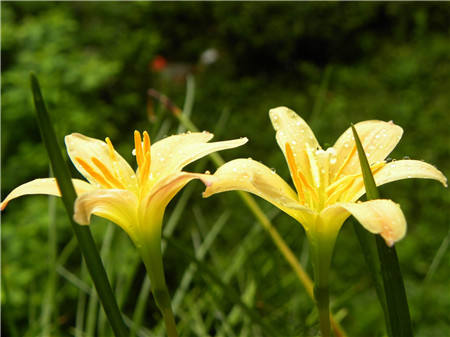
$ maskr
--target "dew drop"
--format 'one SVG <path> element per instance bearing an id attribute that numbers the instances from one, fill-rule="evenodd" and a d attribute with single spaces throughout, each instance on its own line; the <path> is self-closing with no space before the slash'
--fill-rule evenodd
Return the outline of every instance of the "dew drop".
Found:
<path id="1" fill-rule="evenodd" d="M 408 160 L 411 158 L 407 156 L 404 156 L 403 158 L 404 160 Z"/>
<path id="2" fill-rule="evenodd" d="M 271 169 L 270 169 L 273 174 L 274 174 L 276 173 L 276 169 L 272 167 Z"/>
<path id="3" fill-rule="evenodd" d="M 206 171 L 205 172 L 206 175 L 210 175 L 212 173 L 208 170 Z"/>

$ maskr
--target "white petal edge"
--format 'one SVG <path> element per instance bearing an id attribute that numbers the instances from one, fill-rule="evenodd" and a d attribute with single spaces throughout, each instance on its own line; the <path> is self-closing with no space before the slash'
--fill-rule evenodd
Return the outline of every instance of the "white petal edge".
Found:
<path id="1" fill-rule="evenodd" d="M 1 211 L 6 207 L 10 200 L 23 196 L 28 195 L 40 194 L 57 196 L 61 196 L 57 183 L 55 178 L 44 178 L 40 179 L 36 179 L 27 183 L 21 185 L 16 188 L 2 201 L 1 206 Z M 93 186 L 85 181 L 77 179 L 72 179 L 76 193 L 79 196 L 90 191 L 94 190 Z"/>

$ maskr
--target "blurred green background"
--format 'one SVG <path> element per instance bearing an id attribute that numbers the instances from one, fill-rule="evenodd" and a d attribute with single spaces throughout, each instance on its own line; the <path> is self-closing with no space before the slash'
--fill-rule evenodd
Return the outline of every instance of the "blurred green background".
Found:
<path id="1" fill-rule="evenodd" d="M 174 103 L 192 113 L 191 118 L 200 129 L 216 132 L 216 141 L 246 136 L 251 140 L 243 147 L 222 153 L 226 160 L 250 156 L 273 168 L 288 180 L 288 168 L 275 140 L 267 110 L 284 104 L 308 121 L 322 145 L 330 146 L 351 123 L 369 119 L 393 120 L 405 130 L 403 138 L 390 157 L 422 159 L 435 165 L 449 177 L 449 73 L 449 28 L 450 6 L 446 3 L 186 3 L 140 2 L 1 2 L 1 94 L 2 122 L 1 135 L 2 199 L 17 185 L 49 174 L 48 160 L 37 129 L 29 86 L 29 71 L 36 73 L 62 145 L 63 136 L 76 131 L 101 140 L 109 136 L 120 153 L 132 163 L 133 130 L 149 130 L 153 141 L 182 130 L 172 113 L 146 95 L 150 87 L 168 96 Z M 2 335 L 104 336 L 112 334 L 96 301 L 60 201 L 41 196 L 15 199 L 2 214 Z M 284 335 L 297 336 L 317 333 L 317 318 L 310 299 L 268 236 L 233 192 L 202 200 L 200 183 L 193 183 L 168 206 L 165 221 L 175 225 L 172 237 L 195 255 L 206 239 L 212 240 L 201 263 L 215 271 L 224 282 L 243 295 L 244 302 Z M 448 336 L 450 332 L 449 193 L 436 181 L 408 180 L 381 187 L 381 194 L 400 203 L 408 221 L 408 236 L 396 245 L 412 313 L 415 336 Z M 176 315 L 182 336 L 213 335 L 232 336 L 261 335 L 259 328 L 226 296 L 226 292 L 199 270 L 191 274 L 192 281 L 182 286 L 190 261 L 169 245 L 164 258 L 168 287 L 174 297 L 178 290 L 183 295 Z M 330 285 L 332 308 L 349 336 L 383 336 L 382 316 L 353 228 L 348 223 L 343 226 L 335 248 Z M 138 323 L 137 303 L 142 303 L 142 325 L 135 330 L 139 336 L 158 334 L 160 317 L 152 298 L 139 294 L 146 275 L 128 238 L 117 227 L 96 219 L 92 228 L 125 316 Z M 300 225 L 262 200 L 257 200 L 300 260 L 311 272 L 304 232 Z M 213 164 L 206 160 L 187 169 L 215 171 Z M 167 64 L 158 70 L 162 56 Z"/>

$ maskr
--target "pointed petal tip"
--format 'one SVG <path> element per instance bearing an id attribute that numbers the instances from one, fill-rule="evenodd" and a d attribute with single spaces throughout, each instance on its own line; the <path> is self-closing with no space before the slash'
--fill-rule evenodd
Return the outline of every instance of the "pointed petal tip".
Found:
<path id="1" fill-rule="evenodd" d="M 6 207 L 8 203 L 8 201 L 5 201 L 1 203 L 0 207 L 0 211 L 3 211 Z"/>

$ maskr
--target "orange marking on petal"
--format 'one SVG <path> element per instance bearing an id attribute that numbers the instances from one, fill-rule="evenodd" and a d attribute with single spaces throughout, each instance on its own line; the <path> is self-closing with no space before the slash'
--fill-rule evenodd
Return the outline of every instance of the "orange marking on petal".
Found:
<path id="1" fill-rule="evenodd" d="M 141 136 L 139 132 L 135 130 L 134 134 L 136 158 L 137 163 L 140 168 L 142 166 L 144 162 L 144 158 L 142 146 Z"/>
<path id="2" fill-rule="evenodd" d="M 124 185 L 121 182 L 121 181 L 116 178 L 110 171 L 101 161 L 94 157 L 91 157 L 91 160 L 103 174 L 106 179 L 110 182 L 117 187 L 122 188 L 120 189 L 125 189 Z"/>
<path id="3" fill-rule="evenodd" d="M 112 188 L 112 187 L 104 177 L 93 169 L 88 163 L 81 158 L 79 157 L 75 157 L 75 159 L 86 171 L 91 177 L 106 188 Z"/>
<path id="4" fill-rule="evenodd" d="M 356 152 L 356 144 L 355 144 L 350 152 L 346 158 L 343 163 L 340 167 L 334 178 L 334 179 L 338 179 L 345 167 L 349 162 L 353 156 Z"/>
<path id="5" fill-rule="evenodd" d="M 295 161 L 291 147 L 288 141 L 285 145 L 287 159 L 293 178 L 295 187 L 296 187 L 300 201 L 303 205 L 306 202 L 302 184 L 298 174 L 299 171 Z"/>
<path id="6" fill-rule="evenodd" d="M 303 173 L 299 170 L 297 172 L 300 179 L 303 184 L 310 192 L 316 202 L 320 201 L 319 200 L 318 196 L 315 189 L 311 186 L 306 178 Z"/>

